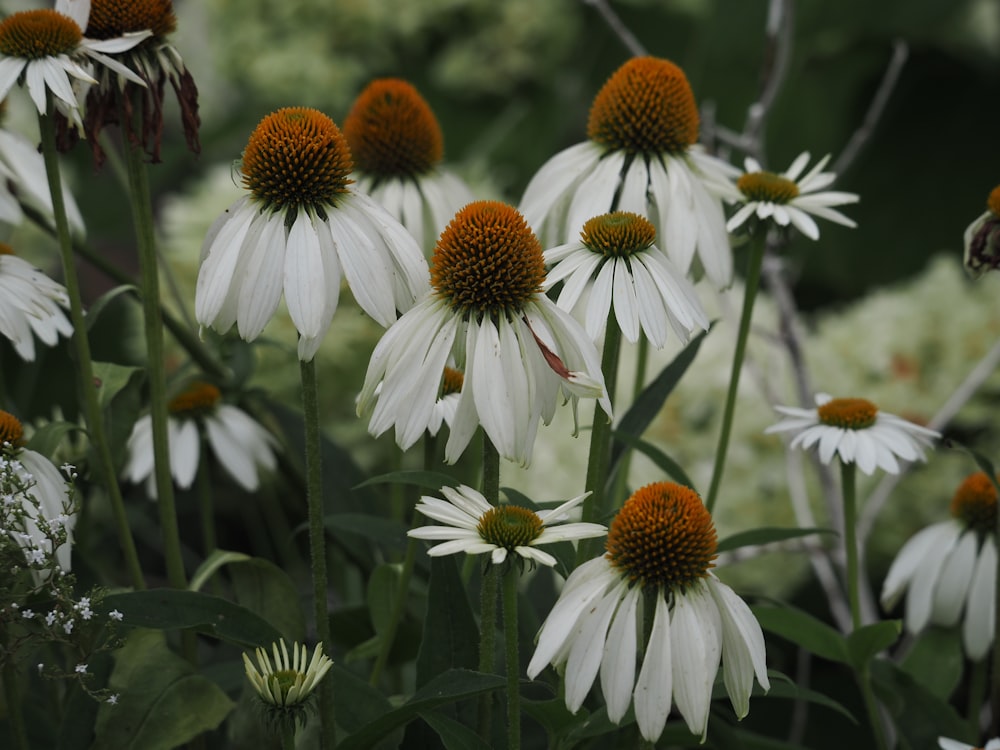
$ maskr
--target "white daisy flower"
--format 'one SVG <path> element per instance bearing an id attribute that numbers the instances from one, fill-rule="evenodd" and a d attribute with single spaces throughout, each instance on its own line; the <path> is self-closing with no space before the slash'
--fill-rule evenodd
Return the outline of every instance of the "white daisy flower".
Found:
<path id="1" fill-rule="evenodd" d="M 573 241 L 589 218 L 615 210 L 630 211 L 648 218 L 655 224 L 662 247 L 684 274 L 690 271 L 696 255 L 705 274 L 718 289 L 728 286 L 732 280 L 733 266 L 721 198 L 733 190 L 729 179 L 739 173 L 730 165 L 705 153 L 696 144 L 700 119 L 694 97 L 683 71 L 667 60 L 650 57 L 631 58 L 612 75 L 594 99 L 588 121 L 588 141 L 564 150 L 545 163 L 529 182 L 519 208 L 547 247 Z"/>
<path id="2" fill-rule="evenodd" d="M 202 430 L 210 448 L 228 475 L 244 490 L 254 493 L 260 485 L 260 471 L 274 471 L 277 464 L 274 452 L 277 446 L 275 438 L 249 415 L 238 407 L 221 402 L 221 394 L 218 388 L 208 383 L 195 382 L 168 403 L 168 441 L 171 474 L 177 485 L 183 489 L 191 488 L 197 473 L 201 452 Z M 145 483 L 149 498 L 156 498 L 152 425 L 151 415 L 147 414 L 137 420 L 127 442 L 127 457 L 122 476 L 132 483 Z"/>
<path id="3" fill-rule="evenodd" d="M 987 201 L 987 210 L 973 221 L 966 229 L 963 236 L 964 254 L 964 265 L 967 272 L 972 278 L 977 278 L 987 271 L 1000 268 L 1000 185 L 991 191 Z"/>
<path id="4" fill-rule="evenodd" d="M 550 423 L 561 395 L 575 402 L 578 397 L 596 398 L 610 417 L 611 407 L 604 386 L 597 350 L 582 328 L 543 294 L 545 272 L 541 246 L 517 210 L 502 203 L 480 200 L 460 210 L 441 236 L 432 259 L 432 291 L 387 331 L 373 352 L 358 403 L 358 415 L 371 411 L 370 432 L 377 437 L 395 425 L 396 442 L 405 451 L 422 435 L 438 395 L 443 368 L 451 360 L 464 372 L 464 381 L 445 451 L 447 462 L 457 461 L 480 424 L 502 457 L 528 465 L 539 421 Z M 381 383 L 377 403 L 373 396 Z"/>
<path id="5" fill-rule="evenodd" d="M 816 399 L 817 409 L 810 409 L 782 406 L 774 408 L 787 417 L 764 431 L 768 434 L 783 432 L 795 433 L 789 446 L 807 449 L 818 444 L 819 459 L 827 465 L 836 454 L 843 463 L 856 463 L 864 474 L 871 475 L 877 467 L 894 474 L 900 472 L 899 459 L 910 462 L 926 460 L 922 448 L 933 444 L 939 433 L 878 409 L 876 405 L 864 399 L 850 398 L 833 398 L 827 394 L 817 394 Z"/>
<path id="6" fill-rule="evenodd" d="M 425 100 L 411 84 L 400 79 L 386 78 L 373 81 L 361 92 L 344 121 L 343 131 L 354 158 L 358 188 L 369 195 L 407 228 L 428 256 L 433 249 L 437 238 L 457 211 L 474 199 L 471 189 L 453 172 L 442 166 L 443 139 L 439 123 Z"/>
<path id="7" fill-rule="evenodd" d="M 981 748 L 969 744 L 945 737 L 938 737 L 939 748 L 942 750 L 1000 750 L 1000 738 L 995 738 L 990 740 Z"/>
<path id="8" fill-rule="evenodd" d="M 129 70 L 133 70 L 143 82 L 143 90 L 137 91 L 131 79 L 110 68 L 102 68 L 94 72 L 99 84 L 87 90 L 86 117 L 87 137 L 99 165 L 104 161 L 104 155 L 98 140 L 103 126 L 109 124 L 123 125 L 129 138 L 143 146 L 153 163 L 160 163 L 160 148 L 163 129 L 164 93 L 168 80 L 175 93 L 188 148 L 195 153 L 201 152 L 198 139 L 199 117 L 196 85 L 181 56 L 168 37 L 177 27 L 172 0 L 157 0 L 153 2 L 122 2 L 118 0 L 91 0 L 91 11 L 85 33 L 91 39 L 104 40 L 127 36 L 147 29 L 151 33 L 140 44 L 115 54 L 114 58 Z M 138 118 L 129 118 L 122 124 L 118 115 L 118 97 L 123 94 L 137 111 Z"/>
<path id="9" fill-rule="evenodd" d="M 25 487 L 21 503 L 25 514 L 23 521 L 23 536 L 8 529 L 23 549 L 29 562 L 39 558 L 37 553 L 52 554 L 52 530 L 56 524 L 66 531 L 66 539 L 55 551 L 55 560 L 61 571 L 70 572 L 73 532 L 77 518 L 73 509 L 69 486 L 57 467 L 46 457 L 32 450 L 20 447 L 23 436 L 23 428 L 19 420 L 7 412 L 0 411 L 0 477 L 5 493 L 17 494 L 14 488 Z M 32 576 L 37 584 L 43 581 L 49 572 L 33 569 Z"/>
<path id="10" fill-rule="evenodd" d="M 349 185 L 352 160 L 346 141 L 333 121 L 313 108 L 284 108 L 264 118 L 249 139 L 240 168 L 249 195 L 239 199 L 211 226 L 203 246 L 203 259 L 197 282 L 195 306 L 198 322 L 224 333 L 235 323 L 241 336 L 248 341 L 258 337 L 278 306 L 282 294 L 299 336 L 298 355 L 302 361 L 312 360 L 337 310 L 342 276 L 346 279 L 360 307 L 383 327 L 395 322 L 398 311 L 407 311 L 428 288 L 427 264 L 415 241 L 400 224 L 370 198 Z"/>
<path id="11" fill-rule="evenodd" d="M 272 658 L 263 647 L 255 650 L 257 665 L 244 652 L 243 659 L 246 675 L 260 700 L 272 706 L 287 708 L 298 706 L 308 699 L 333 665 L 333 661 L 324 654 L 322 643 L 317 643 L 310 660 L 305 644 L 293 643 L 290 657 L 284 639 L 272 644 Z"/>
<path id="12" fill-rule="evenodd" d="M 20 135 L 0 129 L 0 221 L 19 226 L 24 217 L 21 202 L 37 210 L 51 223 L 53 214 L 52 201 L 43 159 L 36 146 Z M 83 218 L 71 193 L 63 183 L 62 192 L 68 220 L 73 233 L 80 236 L 84 235 Z"/>
<path id="13" fill-rule="evenodd" d="M 804 177 L 799 178 L 810 158 L 809 152 L 804 152 L 797 157 L 786 171 L 780 174 L 765 171 L 755 159 L 748 157 L 745 161 L 745 172 L 737 179 L 736 188 L 730 196 L 730 200 L 743 204 L 727 222 L 726 229 L 731 233 L 754 216 L 761 221 L 770 219 L 782 227 L 793 226 L 813 241 L 819 238 L 819 230 L 812 215 L 849 227 L 856 227 L 856 223 L 831 207 L 855 203 L 860 199 L 857 194 L 835 191 L 823 191 L 837 178 L 833 172 L 821 172 L 830 159 L 829 155 L 820 160 Z"/>
<path id="14" fill-rule="evenodd" d="M 73 328 L 62 309 L 69 304 L 65 287 L 48 278 L 41 270 L 15 255 L 9 245 L 0 242 L 0 333 L 10 340 L 19 356 L 26 361 L 33 361 L 35 357 L 35 335 L 47 346 L 55 346 L 60 335 L 67 337 L 73 334 Z"/>
<path id="15" fill-rule="evenodd" d="M 632 703 L 640 732 L 647 741 L 657 742 L 674 704 L 692 733 L 705 738 L 714 681 L 721 661 L 726 689 L 738 718 L 747 715 L 754 677 L 766 691 L 769 687 L 762 630 L 745 602 L 710 572 L 718 547 L 713 522 L 697 493 L 668 481 L 642 487 L 625 502 L 608 531 L 607 553 L 578 567 L 568 578 L 558 600 L 538 633 L 536 649 L 526 674 L 533 679 L 550 663 L 558 667 L 564 679 L 566 708 L 575 713 L 579 709 L 599 672 L 609 719 L 619 723 Z M 643 605 L 651 600 L 655 599 L 652 629 L 647 642 L 639 649 Z"/>
<path id="16" fill-rule="evenodd" d="M 626 339 L 635 344 L 641 331 L 657 350 L 665 345 L 669 326 L 682 341 L 686 341 L 694 329 L 708 329 L 709 323 L 691 283 L 655 244 L 655 227 L 638 213 L 614 212 L 589 219 L 584 225 L 580 240 L 553 248 L 544 253 L 546 264 L 550 266 L 545 284 L 546 290 L 559 282 L 564 282 L 556 304 L 568 312 L 583 310 L 586 332 L 596 343 L 602 339 L 612 304 L 618 326 Z"/>
<path id="17" fill-rule="evenodd" d="M 962 621 L 963 642 L 967 656 L 974 661 L 982 660 L 989 651 L 994 635 L 997 557 L 996 536 L 997 492 L 986 473 L 980 472 L 966 478 L 957 490 L 951 502 L 952 519 L 925 528 L 908 541 L 902 548 L 888 571 L 881 594 L 882 605 L 888 610 L 906 593 L 904 622 L 909 633 L 919 633 L 929 624 L 952 627 Z"/>
<path id="18" fill-rule="evenodd" d="M 51 92 L 59 108 L 71 122 L 79 124 L 79 105 L 71 78 L 88 83 L 96 83 L 93 73 L 95 63 L 108 67 L 123 77 L 140 85 L 145 85 L 137 75 L 107 55 L 129 50 L 151 34 L 148 30 L 107 39 L 97 40 L 84 37 L 83 30 L 87 28 L 91 4 L 90 0 L 56 0 L 55 9 L 30 10 L 13 13 L 0 22 L 0 100 L 6 97 L 13 86 L 22 80 L 39 114 L 47 114 L 46 94 Z"/>
<path id="19" fill-rule="evenodd" d="M 551 510 L 536 511 L 513 505 L 492 506 L 476 489 L 463 485 L 455 488 L 445 486 L 440 489 L 446 500 L 430 496 L 422 496 L 415 509 L 425 516 L 447 524 L 443 526 L 423 526 L 407 532 L 410 537 L 444 542 L 428 549 L 429 556 L 440 556 L 463 552 L 470 555 L 490 553 L 492 564 L 500 565 L 511 556 L 549 566 L 556 565 L 556 558 L 537 548 L 546 544 L 602 536 L 608 532 L 604 525 L 582 522 L 564 523 L 569 513 L 583 501 L 586 495 L 576 497 Z"/>

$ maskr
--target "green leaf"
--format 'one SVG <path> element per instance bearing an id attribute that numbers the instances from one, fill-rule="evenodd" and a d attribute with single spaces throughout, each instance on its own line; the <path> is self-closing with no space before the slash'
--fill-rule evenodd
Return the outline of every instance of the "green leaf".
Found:
<path id="1" fill-rule="evenodd" d="M 107 310 L 120 302 L 123 295 L 128 295 L 129 299 L 123 301 L 135 307 L 135 300 L 141 297 L 138 287 L 131 284 L 124 284 L 113 288 L 103 294 L 90 305 L 86 317 L 86 323 L 89 331 Z"/>
<path id="2" fill-rule="evenodd" d="M 768 698 L 781 698 L 799 701 L 803 700 L 829 708 L 843 715 L 856 725 L 858 721 L 851 712 L 840 703 L 820 692 L 796 685 L 789 677 L 775 670 L 768 670 L 771 685 L 769 691 L 765 694 L 759 685 L 754 685 L 753 695 Z"/>
<path id="3" fill-rule="evenodd" d="M 422 640 L 416 661 L 416 685 L 423 686 L 435 676 L 453 668 L 474 668 L 478 662 L 479 630 L 468 598 L 467 589 L 461 580 L 455 555 L 430 558 L 430 577 Z"/>
<path id="4" fill-rule="evenodd" d="M 199 591 L 208 580 L 224 565 L 251 559 L 249 555 L 238 552 L 215 549 L 202 563 L 193 574 L 188 585 L 189 591 Z"/>
<path id="5" fill-rule="evenodd" d="M 254 557 L 230 564 L 230 573 L 236 602 L 279 631 L 288 642 L 302 641 L 305 637 L 306 625 L 298 590 L 294 582 L 286 572 L 269 560 Z"/>
<path id="6" fill-rule="evenodd" d="M 970 736 L 968 725 L 948 703 L 926 687 L 914 680 L 912 676 L 889 660 L 878 659 L 871 662 L 871 677 L 876 695 L 894 718 L 897 730 L 914 750 L 937 747 L 937 736 L 945 736 L 973 743 L 979 738 Z"/>
<path id="7" fill-rule="evenodd" d="M 482 740 L 476 732 L 455 720 L 435 711 L 422 711 L 419 715 L 438 735 L 446 750 L 489 750 L 491 746 Z"/>
<path id="8" fill-rule="evenodd" d="M 461 483 L 454 477 L 440 472 L 413 470 L 385 473 L 368 479 L 355 486 L 358 488 L 384 484 L 397 484 L 417 486 L 434 491 L 438 490 L 443 486 L 456 487 Z"/>
<path id="9" fill-rule="evenodd" d="M 270 624 L 248 609 L 225 599 L 198 592 L 169 589 L 155 589 L 107 595 L 101 602 L 100 609 L 104 616 L 116 609 L 123 613 L 122 625 L 163 630 L 190 628 L 244 648 L 270 645 L 281 638 L 281 633 Z"/>
<path id="10" fill-rule="evenodd" d="M 400 588 L 401 580 L 401 565 L 393 563 L 383 563 L 374 570 L 369 580 L 367 590 L 367 602 L 373 626 L 377 634 L 383 634 L 388 627 L 393 607 Z"/>
<path id="11" fill-rule="evenodd" d="M 970 455 L 980 470 L 986 474 L 991 480 L 998 493 L 1000 493 L 1000 481 L 998 479 L 996 470 L 991 460 L 984 455 L 954 439 L 949 437 L 943 441 L 946 446 L 951 447 L 956 447 L 964 451 Z"/>
<path id="12" fill-rule="evenodd" d="M 324 525 L 331 534 L 339 540 L 346 536 L 359 537 L 375 543 L 387 550 L 399 549 L 404 547 L 407 540 L 406 533 L 407 529 L 403 524 L 397 521 L 365 513 L 337 513 L 328 515 L 324 519 Z"/>
<path id="13" fill-rule="evenodd" d="M 644 454 L 659 468 L 668 476 L 676 482 L 694 490 L 694 483 L 684 471 L 680 465 L 655 445 L 628 434 L 624 434 L 618 431 L 614 431 L 611 436 L 616 440 Z"/>
<path id="14" fill-rule="evenodd" d="M 114 655 L 115 666 L 109 681 L 109 689 L 120 696 L 116 706 L 104 704 L 99 708 L 95 729 L 96 737 L 91 750 L 167 750 L 183 745 L 202 733 L 216 728 L 235 706 L 216 684 L 196 673 L 192 666 L 167 648 L 163 634 L 152 631 L 137 630 L 130 633 L 125 645 Z"/>
<path id="15" fill-rule="evenodd" d="M 789 607 L 757 606 L 752 609 L 762 628 L 784 638 L 814 654 L 828 660 L 848 664 L 850 660 L 846 640 L 838 631 L 804 611 Z"/>
<path id="16" fill-rule="evenodd" d="M 660 410 L 664 403 L 694 359 L 708 331 L 704 331 L 691 340 L 679 354 L 660 373 L 637 398 L 628 411 L 622 418 L 617 430 L 619 434 L 637 437 L 641 436 Z M 623 454 L 624 448 L 621 442 L 616 442 L 612 448 L 612 458 L 609 467 L 608 476 L 612 474 Z"/>
<path id="17" fill-rule="evenodd" d="M 457 669 L 440 674 L 415 693 L 412 698 L 400 707 L 381 716 L 344 739 L 338 746 L 338 750 L 359 750 L 367 748 L 396 729 L 404 726 L 422 713 L 458 701 L 467 699 L 502 688 L 505 680 L 498 675 L 487 674 Z"/>
<path id="18" fill-rule="evenodd" d="M 858 671 L 862 671 L 873 657 L 896 642 L 902 629 L 902 622 L 898 620 L 888 620 L 871 624 L 860 628 L 848 635 L 846 642 L 851 665 Z"/>
<path id="19" fill-rule="evenodd" d="M 128 385 L 134 375 L 143 372 L 141 368 L 121 365 L 109 362 L 95 362 L 93 364 L 94 377 L 98 384 L 97 390 L 101 408 L 104 409 L 108 407 L 116 395 Z"/>
<path id="20" fill-rule="evenodd" d="M 46 424 L 38 428 L 27 443 L 26 447 L 45 456 L 53 456 L 64 439 L 70 432 L 80 429 L 78 424 L 62 421 L 54 421 Z"/>
<path id="21" fill-rule="evenodd" d="M 388 700 L 380 691 L 335 662 L 328 676 L 334 682 L 334 700 L 337 724 L 348 732 L 355 732 L 392 710 L 392 706 Z"/>
<path id="22" fill-rule="evenodd" d="M 837 532 L 832 529 L 819 527 L 810 528 L 786 527 L 761 527 L 734 534 L 724 539 L 718 543 L 717 549 L 719 553 L 751 545 L 761 545 L 784 540 L 817 534 L 827 534 L 836 535 Z"/>
<path id="23" fill-rule="evenodd" d="M 911 649 L 901 663 L 901 667 L 919 683 L 925 686 L 940 699 L 947 700 L 958 686 L 964 672 L 964 657 L 960 634 L 954 628 L 929 627 L 917 638 Z"/>

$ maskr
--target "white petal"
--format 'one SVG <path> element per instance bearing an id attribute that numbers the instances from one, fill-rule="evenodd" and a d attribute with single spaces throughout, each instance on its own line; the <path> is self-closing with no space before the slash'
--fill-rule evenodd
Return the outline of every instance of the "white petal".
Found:
<path id="1" fill-rule="evenodd" d="M 657 592 L 653 625 L 643 662 L 634 691 L 635 715 L 642 737 L 655 744 L 662 732 L 671 709 L 671 699 L 676 671 L 684 666 L 677 661 L 684 659 L 677 649 L 678 641 L 675 636 L 676 620 L 676 608 L 674 624 L 670 623 L 670 614 L 663 592 Z"/>
<path id="2" fill-rule="evenodd" d="M 608 719 L 617 724 L 625 714 L 631 701 L 634 683 L 637 648 L 637 606 L 642 590 L 641 586 L 632 586 L 627 592 L 619 605 L 603 648 L 603 653 L 600 667 L 601 687 L 607 706 Z"/>

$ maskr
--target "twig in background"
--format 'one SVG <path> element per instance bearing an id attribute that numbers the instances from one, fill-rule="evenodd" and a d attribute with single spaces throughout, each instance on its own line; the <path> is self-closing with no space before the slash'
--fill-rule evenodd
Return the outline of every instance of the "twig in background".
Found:
<path id="1" fill-rule="evenodd" d="M 625 25 L 605 0 L 581 0 L 585 4 L 590 5 L 598 11 L 609 27 L 622 42 L 632 55 L 637 57 L 646 56 L 648 53 L 638 39 Z"/>

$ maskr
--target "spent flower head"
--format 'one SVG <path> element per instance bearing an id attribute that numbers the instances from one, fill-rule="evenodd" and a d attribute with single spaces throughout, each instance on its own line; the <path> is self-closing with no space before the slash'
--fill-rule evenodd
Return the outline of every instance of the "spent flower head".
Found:
<path id="1" fill-rule="evenodd" d="M 566 706 L 574 713 L 579 710 L 599 671 L 609 719 L 619 723 L 632 703 L 641 735 L 654 744 L 661 735 L 673 703 L 692 732 L 704 739 L 715 678 L 721 661 L 726 689 L 738 718 L 747 715 L 754 678 L 766 691 L 769 687 L 762 630 L 745 602 L 712 574 L 717 544 L 713 520 L 697 494 L 688 488 L 666 481 L 642 487 L 627 500 L 609 528 L 605 555 L 583 564 L 572 573 L 538 635 L 536 650 L 526 670 L 532 679 L 551 662 L 564 674 Z M 653 606 L 652 629 L 645 643 L 640 645 L 640 610 Z"/>
<path id="2" fill-rule="evenodd" d="M 977 278 L 986 272 L 1000 268 L 1000 184 L 991 191 L 987 201 L 987 210 L 973 221 L 966 229 L 964 235 L 964 265 L 967 272 L 972 278 Z"/>

